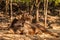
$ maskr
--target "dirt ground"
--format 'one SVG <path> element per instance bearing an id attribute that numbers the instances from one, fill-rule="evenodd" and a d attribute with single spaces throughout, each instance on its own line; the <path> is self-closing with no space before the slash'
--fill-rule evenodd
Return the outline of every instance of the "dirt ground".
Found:
<path id="1" fill-rule="evenodd" d="M 40 34 L 35 35 L 31 36 L 33 35 L 26 35 L 14 34 L 10 34 L 6 33 L 9 31 L 5 30 L 0 30 L 0 40 L 60 40 L 60 37 L 59 37 L 57 37 L 58 38 L 45 34 L 41 35 L 43 34 L 39 35 Z M 60 36 L 60 30 L 59 30 L 47 29 L 49 30 L 55 33 L 55 32 L 59 34 L 59 36 Z"/>

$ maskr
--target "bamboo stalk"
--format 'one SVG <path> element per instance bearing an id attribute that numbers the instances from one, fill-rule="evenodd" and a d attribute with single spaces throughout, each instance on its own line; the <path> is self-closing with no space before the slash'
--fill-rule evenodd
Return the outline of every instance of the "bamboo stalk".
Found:
<path id="1" fill-rule="evenodd" d="M 44 0 L 44 9 L 45 21 L 45 26 L 47 29 L 47 14 L 48 4 L 48 0 Z"/>

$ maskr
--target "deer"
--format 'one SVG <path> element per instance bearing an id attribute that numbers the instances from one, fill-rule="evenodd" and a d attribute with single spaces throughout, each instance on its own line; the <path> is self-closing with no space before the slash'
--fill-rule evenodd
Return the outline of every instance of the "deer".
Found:
<path id="1" fill-rule="evenodd" d="M 35 23 L 31 23 L 29 20 L 31 19 L 27 19 L 24 24 L 24 29 L 25 27 L 26 34 L 34 35 L 35 34 L 42 34 L 43 33 L 48 34 L 55 37 L 59 37 L 57 33 L 53 33 L 45 28 L 45 27 L 40 25 L 40 22 Z"/>

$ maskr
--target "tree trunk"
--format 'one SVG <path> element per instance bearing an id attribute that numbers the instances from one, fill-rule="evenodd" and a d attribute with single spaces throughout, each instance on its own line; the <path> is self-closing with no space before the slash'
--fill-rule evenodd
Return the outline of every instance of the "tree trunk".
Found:
<path id="1" fill-rule="evenodd" d="M 8 13 L 8 8 L 9 0 L 6 0 L 6 12 L 4 13 L 8 14 L 7 11 Z"/>
<path id="2" fill-rule="evenodd" d="M 45 21 L 45 26 L 47 29 L 47 14 L 48 4 L 48 0 L 44 0 L 44 9 Z"/>
<path id="3" fill-rule="evenodd" d="M 39 22 L 39 10 L 40 0 L 36 0 L 36 5 L 35 3 L 36 7 L 36 22 Z"/>
<path id="4" fill-rule="evenodd" d="M 11 22 L 12 20 L 12 15 L 13 17 L 12 12 L 12 0 L 10 1 L 10 5 L 11 15 Z"/>

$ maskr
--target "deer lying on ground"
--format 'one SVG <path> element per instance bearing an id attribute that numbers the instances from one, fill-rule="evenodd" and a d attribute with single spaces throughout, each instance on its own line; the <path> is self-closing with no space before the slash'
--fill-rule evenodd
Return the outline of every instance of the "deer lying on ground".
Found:
<path id="1" fill-rule="evenodd" d="M 20 21 L 16 19 L 14 19 L 10 27 L 14 32 L 12 33 L 16 33 L 17 30 L 19 33 L 20 34 L 32 35 L 45 33 L 46 34 L 51 34 L 49 35 L 57 37 L 59 36 L 49 31 L 44 27 L 39 24 L 41 23 L 31 23 L 31 22 L 30 18 L 24 18 L 26 19 L 21 19 Z"/>
<path id="2" fill-rule="evenodd" d="M 42 34 L 43 33 L 48 34 L 52 36 L 58 37 L 58 35 L 51 32 L 44 27 L 42 26 L 38 23 L 32 24 L 27 21 L 25 24 L 24 28 L 26 29 L 25 32 L 26 30 L 26 34 L 34 35 L 35 34 Z"/>

